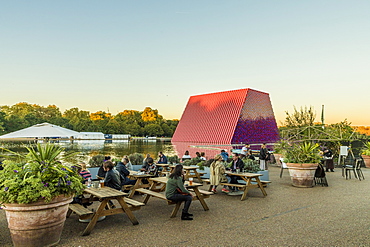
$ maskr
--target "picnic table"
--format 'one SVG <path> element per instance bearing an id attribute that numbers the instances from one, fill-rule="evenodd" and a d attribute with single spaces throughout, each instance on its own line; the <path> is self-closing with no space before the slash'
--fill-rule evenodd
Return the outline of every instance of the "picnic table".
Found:
<path id="1" fill-rule="evenodd" d="M 241 198 L 242 202 L 245 198 L 246 200 L 248 189 L 253 188 L 260 188 L 260 189 L 264 196 L 267 196 L 267 194 L 262 183 L 258 177 L 263 175 L 262 174 L 252 173 L 246 173 L 232 172 L 228 171 L 227 170 L 226 175 L 231 176 L 237 176 L 247 183 L 246 184 L 242 184 L 222 183 L 219 184 L 223 185 L 237 187 L 243 190 L 244 191 Z M 266 182 L 264 183 L 268 182 L 270 181 L 264 181 Z"/>
<path id="2" fill-rule="evenodd" d="M 131 177 L 137 180 L 135 184 L 131 189 L 130 193 L 128 197 L 131 198 L 133 198 L 134 195 L 136 190 L 140 188 L 148 188 L 149 186 L 149 184 L 148 183 L 144 183 L 144 181 L 150 178 L 154 177 L 154 175 L 148 174 L 142 174 L 138 173 L 132 174 L 130 172 L 130 177 Z"/>
<path id="3" fill-rule="evenodd" d="M 89 194 L 91 198 L 85 198 L 89 201 L 96 201 L 100 203 L 96 211 L 93 212 L 79 204 L 70 204 L 67 216 L 68 217 L 74 212 L 79 215 L 80 219 L 91 219 L 87 226 L 81 235 L 85 236 L 90 234 L 97 222 L 100 217 L 105 216 L 118 214 L 125 213 L 128 217 L 134 226 L 140 223 L 137 220 L 132 211 L 141 209 L 140 208 L 146 204 L 124 197 L 128 195 L 128 194 L 114 189 L 109 187 L 104 187 L 100 188 L 86 188 L 84 191 L 85 194 Z M 121 207 L 114 208 L 108 207 L 108 201 L 116 199 Z"/>
<path id="4" fill-rule="evenodd" d="M 157 189 L 158 185 L 161 189 L 161 191 L 163 191 L 167 183 L 168 179 L 167 177 L 157 177 L 155 178 L 150 178 L 151 185 L 149 189 L 138 189 L 139 192 L 146 195 L 143 202 L 145 204 L 147 204 L 150 198 L 151 197 L 155 197 L 161 199 L 166 200 L 168 205 L 175 204 L 176 204 L 175 208 L 174 208 L 170 217 L 172 218 L 175 217 L 180 207 L 182 202 L 173 202 L 167 199 L 164 193 L 157 192 Z M 192 192 L 193 198 L 193 200 L 199 200 L 204 210 L 207 211 L 209 210 L 208 206 L 205 201 L 204 199 L 209 197 L 214 193 L 207 191 L 205 191 L 198 188 L 203 185 L 202 184 L 193 182 L 191 186 L 187 180 L 184 185 L 188 190 Z"/>
<path id="5" fill-rule="evenodd" d="M 183 166 L 183 170 L 185 171 L 185 179 L 188 180 L 190 178 L 194 178 L 198 179 L 198 182 L 200 183 L 204 182 L 203 181 L 201 177 L 201 174 L 197 172 L 198 166 Z M 172 172 L 175 167 L 176 166 L 170 166 Z"/>
<path id="6" fill-rule="evenodd" d="M 162 170 L 158 172 L 158 175 L 161 176 L 165 175 L 165 174 L 170 172 L 170 168 L 169 166 L 171 165 L 167 164 L 156 164 L 156 166 L 162 168 Z"/>

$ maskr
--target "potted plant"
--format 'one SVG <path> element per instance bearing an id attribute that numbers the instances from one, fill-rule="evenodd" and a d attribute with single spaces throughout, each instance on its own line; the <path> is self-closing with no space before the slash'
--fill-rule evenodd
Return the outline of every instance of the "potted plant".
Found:
<path id="1" fill-rule="evenodd" d="M 296 187 L 302 187 L 307 188 L 313 186 L 314 174 L 321 159 L 319 152 L 319 146 L 317 143 L 305 142 L 300 143 L 295 143 L 291 145 L 286 146 L 284 150 L 283 149 L 284 160 L 287 164 L 292 181 L 292 185 Z"/>
<path id="2" fill-rule="evenodd" d="M 364 146 L 362 150 L 361 155 L 364 161 L 366 167 L 369 168 L 370 168 L 370 142 L 366 142 L 365 144 L 364 142 Z"/>
<path id="3" fill-rule="evenodd" d="M 73 195 L 81 193 L 85 187 L 81 182 L 81 177 L 73 167 L 62 164 L 58 159 L 64 149 L 58 146 L 48 143 L 44 145 L 37 144 L 37 149 L 26 147 L 29 153 L 26 156 L 12 152 L 20 158 L 18 162 L 7 160 L 3 162 L 4 169 L 0 173 L 0 205 L 5 210 L 9 228 L 14 246 L 50 246 L 55 245 L 59 242 L 69 204 L 72 200 Z"/>

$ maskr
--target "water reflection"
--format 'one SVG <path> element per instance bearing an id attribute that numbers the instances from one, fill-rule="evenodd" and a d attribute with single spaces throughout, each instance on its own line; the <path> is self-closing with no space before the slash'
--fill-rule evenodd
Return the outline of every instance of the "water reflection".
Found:
<path id="1" fill-rule="evenodd" d="M 107 141 L 103 140 L 75 140 L 71 141 L 54 141 L 55 144 L 64 147 L 67 154 L 73 152 L 79 152 L 78 156 L 67 160 L 72 163 L 83 161 L 87 162 L 92 156 L 100 154 L 120 159 L 122 156 L 136 153 L 140 153 L 144 155 L 148 153 L 156 160 L 159 151 L 161 151 L 167 156 L 177 155 L 181 158 L 187 149 L 190 153 L 191 157 L 196 157 L 195 152 L 204 152 L 207 159 L 211 159 L 223 149 L 231 155 L 230 149 L 241 149 L 241 145 L 214 144 L 204 143 L 206 144 L 198 143 L 175 142 L 171 143 L 170 141 L 150 140 L 111 140 Z M 11 150 L 17 152 L 25 154 L 27 151 L 24 145 L 36 147 L 34 142 L 7 141 L 8 142 L 0 142 L 0 146 Z M 4 151 L 0 151 L 0 155 L 5 154 Z"/>
<path id="2" fill-rule="evenodd" d="M 55 144 L 64 147 L 67 153 L 74 152 L 80 152 L 78 158 L 82 161 L 88 161 L 93 156 L 98 154 L 107 155 L 117 158 L 134 153 L 140 153 L 144 154 L 149 153 L 153 158 L 157 159 L 158 152 L 161 151 L 170 156 L 177 155 L 170 141 L 156 141 L 130 140 L 132 141 L 124 140 L 112 140 L 108 141 L 102 140 L 74 140 L 72 141 L 54 141 Z M 9 149 L 15 152 L 26 154 L 28 150 L 23 146 L 36 146 L 35 142 L 9 141 L 0 142 L 1 147 Z M 0 154 L 5 154 L 5 151 L 0 151 Z"/>

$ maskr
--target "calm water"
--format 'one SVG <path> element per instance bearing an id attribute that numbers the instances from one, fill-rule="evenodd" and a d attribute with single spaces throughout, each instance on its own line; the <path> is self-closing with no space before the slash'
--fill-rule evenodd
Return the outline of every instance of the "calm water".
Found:
<path id="1" fill-rule="evenodd" d="M 154 159 L 157 159 L 158 152 L 162 151 L 165 155 L 170 156 L 177 155 L 181 158 L 185 151 L 188 150 L 193 158 L 196 152 L 205 152 L 207 159 L 213 158 L 215 154 L 220 153 L 221 148 L 228 151 L 236 146 L 226 145 L 218 145 L 183 143 L 177 143 L 173 144 L 169 141 L 151 140 L 133 140 L 129 141 L 125 140 L 114 140 L 110 141 L 98 140 L 76 140 L 74 141 L 63 141 L 55 142 L 55 144 L 64 147 L 67 153 L 72 152 L 80 152 L 77 156 L 66 161 L 73 163 L 83 161 L 87 163 L 92 156 L 100 154 L 113 157 L 114 158 L 122 158 L 122 156 L 137 153 L 145 154 L 149 153 Z M 28 150 L 23 146 L 35 146 L 34 142 L 31 144 L 23 142 L 0 142 L 0 147 L 9 149 L 15 152 L 26 154 Z M 7 155 L 5 151 L 0 151 L 1 156 Z"/>
<path id="2" fill-rule="evenodd" d="M 122 156 L 127 155 L 134 153 L 140 153 L 144 154 L 149 153 L 152 157 L 156 158 L 159 151 L 163 152 L 170 156 L 176 155 L 173 146 L 170 141 L 149 141 L 135 140 L 131 141 L 121 140 L 106 141 L 102 140 L 79 140 L 74 142 L 67 141 L 59 142 L 55 142 L 55 144 L 64 147 L 67 153 L 72 152 L 79 152 L 79 156 L 69 161 L 73 162 L 77 161 L 83 161 L 87 162 L 92 156 L 100 154 L 107 156 L 110 156 L 114 158 L 122 158 Z M 23 146 L 35 146 L 35 144 L 24 143 L 20 142 L 1 142 L 0 146 L 16 152 L 27 154 L 27 149 Z M 6 152 L 0 150 L 0 154 L 6 155 Z"/>

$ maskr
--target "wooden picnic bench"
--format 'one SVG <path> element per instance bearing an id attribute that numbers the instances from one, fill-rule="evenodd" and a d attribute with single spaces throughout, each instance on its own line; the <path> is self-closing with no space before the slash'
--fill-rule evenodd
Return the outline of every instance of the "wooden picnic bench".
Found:
<path id="1" fill-rule="evenodd" d="M 145 204 L 147 204 L 150 198 L 151 197 L 155 197 L 166 201 L 168 205 L 172 205 L 174 204 L 176 205 L 171 214 L 170 218 L 176 217 L 178 211 L 180 207 L 182 202 L 174 202 L 170 200 L 167 199 L 164 193 L 165 192 L 159 192 L 155 191 L 158 185 L 161 186 L 161 184 L 164 188 L 167 182 L 168 178 L 164 177 L 159 177 L 155 178 L 150 178 L 149 180 L 151 181 L 151 185 L 149 189 L 139 188 L 141 189 L 136 189 L 136 191 L 146 195 L 143 202 Z M 207 198 L 214 193 L 208 191 L 202 190 L 197 187 L 202 186 L 202 184 L 198 183 L 194 183 L 190 186 L 188 182 L 186 182 L 185 185 L 189 191 L 193 193 L 193 200 L 199 200 L 205 211 L 209 210 L 208 206 L 207 205 L 203 199 Z"/>
<path id="2" fill-rule="evenodd" d="M 70 204 L 69 209 L 67 213 L 68 218 L 73 212 L 80 216 L 78 217 L 83 220 L 87 219 L 91 219 L 87 226 L 82 234 L 84 236 L 89 235 L 93 229 L 99 218 L 103 216 L 113 215 L 123 213 L 125 213 L 128 217 L 134 226 L 140 223 L 137 220 L 132 211 L 138 210 L 146 204 L 124 197 L 129 194 L 107 187 L 101 188 L 86 188 L 83 193 L 90 194 L 90 198 L 85 198 L 91 201 L 97 201 L 100 203 L 96 211 L 94 212 L 86 208 L 80 204 Z M 113 208 L 108 206 L 108 201 L 116 199 L 121 207 Z"/>
<path id="3" fill-rule="evenodd" d="M 262 174 L 250 173 L 245 173 L 229 172 L 229 171 L 225 173 L 229 176 L 237 176 L 242 179 L 246 183 L 244 184 L 224 183 L 219 183 L 222 185 L 232 187 L 236 187 L 240 188 L 244 191 L 241 198 L 242 202 L 245 198 L 246 200 L 248 189 L 253 188 L 260 188 L 260 189 L 264 196 L 267 196 L 267 194 L 265 190 L 264 191 L 264 186 L 261 182 L 258 176 L 262 176 Z M 266 185 L 271 182 L 269 181 L 264 181 L 264 185 L 265 183 Z"/>

